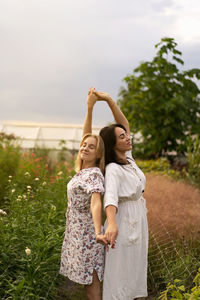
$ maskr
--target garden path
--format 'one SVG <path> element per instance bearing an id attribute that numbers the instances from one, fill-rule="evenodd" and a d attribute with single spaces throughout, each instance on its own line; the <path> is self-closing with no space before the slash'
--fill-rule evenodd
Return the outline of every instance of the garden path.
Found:
<path id="1" fill-rule="evenodd" d="M 151 174 L 147 174 L 147 182 L 146 189 L 144 195 L 146 199 L 148 211 L 148 219 L 151 229 L 155 228 L 158 224 L 157 220 L 160 219 L 166 227 L 170 229 L 173 227 L 173 231 L 179 235 L 184 236 L 190 234 L 199 234 L 200 232 L 199 223 L 200 225 L 200 190 L 189 184 L 185 182 L 178 180 L 178 181 L 166 176 Z"/>

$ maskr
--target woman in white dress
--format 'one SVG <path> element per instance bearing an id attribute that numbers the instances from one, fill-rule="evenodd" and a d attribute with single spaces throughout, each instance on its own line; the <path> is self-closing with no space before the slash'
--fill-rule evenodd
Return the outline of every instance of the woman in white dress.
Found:
<path id="1" fill-rule="evenodd" d="M 148 225 L 147 221 L 145 200 L 142 196 L 145 188 L 145 177 L 142 171 L 139 169 L 131 155 L 132 145 L 129 124 L 127 120 L 115 102 L 107 93 L 97 92 L 94 89 L 93 93 L 99 98 L 97 99 L 106 101 L 110 108 L 117 123 L 103 128 L 100 132 L 100 134 L 104 141 L 105 149 L 105 162 L 106 166 L 105 181 L 104 205 L 107 218 L 105 226 L 105 236 L 111 247 L 106 254 L 103 290 L 103 300 L 132 300 L 136 298 L 147 296 L 147 265 L 148 243 Z"/>
<path id="2" fill-rule="evenodd" d="M 76 170 L 77 172 L 67 185 L 68 202 L 68 206 L 66 214 L 66 226 L 65 235 L 62 247 L 60 270 L 59 273 L 67 277 L 74 282 L 85 285 L 86 292 L 88 300 L 102 300 L 100 282 L 103 278 L 104 266 L 104 257 L 105 247 L 101 244 L 108 244 L 101 232 L 101 196 L 104 192 L 104 179 L 103 175 L 105 162 L 104 159 L 104 144 L 101 137 L 88 133 L 87 135 L 84 128 L 83 133 L 84 135 L 80 147 L 76 163 Z M 88 98 L 90 103 L 95 102 L 96 96 L 91 94 Z"/>

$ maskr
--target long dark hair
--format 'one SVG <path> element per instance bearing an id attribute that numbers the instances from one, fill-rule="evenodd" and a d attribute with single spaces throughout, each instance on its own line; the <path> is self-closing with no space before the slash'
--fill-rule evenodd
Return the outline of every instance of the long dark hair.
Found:
<path id="1" fill-rule="evenodd" d="M 104 127 L 101 129 L 99 134 L 102 138 L 104 142 L 105 152 L 105 165 L 106 165 L 112 162 L 117 163 L 122 165 L 123 163 L 118 161 L 116 155 L 114 148 L 116 144 L 116 139 L 115 128 L 118 127 L 119 127 L 125 130 L 126 133 L 126 129 L 123 125 L 119 124 L 112 124 L 112 125 Z"/>

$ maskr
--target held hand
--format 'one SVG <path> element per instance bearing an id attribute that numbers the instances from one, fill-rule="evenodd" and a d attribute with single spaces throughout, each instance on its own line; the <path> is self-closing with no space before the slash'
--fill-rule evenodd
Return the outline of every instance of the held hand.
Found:
<path id="1" fill-rule="evenodd" d="M 98 99 L 96 100 L 101 101 L 107 101 L 108 102 L 112 100 L 111 96 L 107 93 L 103 92 L 99 92 L 95 90 L 92 92 L 96 95 Z"/>
<path id="2" fill-rule="evenodd" d="M 116 224 L 110 224 L 112 225 L 108 225 L 108 226 L 105 233 L 106 240 L 108 241 L 112 249 L 113 248 L 115 247 L 116 240 L 118 233 L 118 229 Z"/>
<path id="3" fill-rule="evenodd" d="M 95 104 L 97 100 L 97 97 L 94 93 L 95 88 L 94 90 L 94 88 L 90 88 L 90 90 L 88 92 L 88 96 L 86 101 L 87 101 L 88 108 L 89 107 L 93 107 Z"/>
<path id="4" fill-rule="evenodd" d="M 104 244 L 102 245 L 106 246 L 106 249 L 108 249 L 108 242 L 105 236 L 106 235 L 98 234 L 96 236 L 96 242 L 99 243 Z"/>

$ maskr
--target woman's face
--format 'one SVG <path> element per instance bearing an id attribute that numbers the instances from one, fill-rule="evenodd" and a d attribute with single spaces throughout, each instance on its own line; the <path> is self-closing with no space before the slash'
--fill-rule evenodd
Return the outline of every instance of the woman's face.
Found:
<path id="1" fill-rule="evenodd" d="M 83 143 L 80 148 L 80 156 L 83 161 L 94 165 L 95 167 L 96 163 L 96 149 L 97 143 L 96 138 L 92 137 L 87 137 L 83 142 Z"/>
<path id="2" fill-rule="evenodd" d="M 132 145 L 131 138 L 126 132 L 123 128 L 117 127 L 116 126 L 115 131 L 116 139 L 115 150 L 122 152 L 124 152 L 128 151 L 132 149 Z"/>

